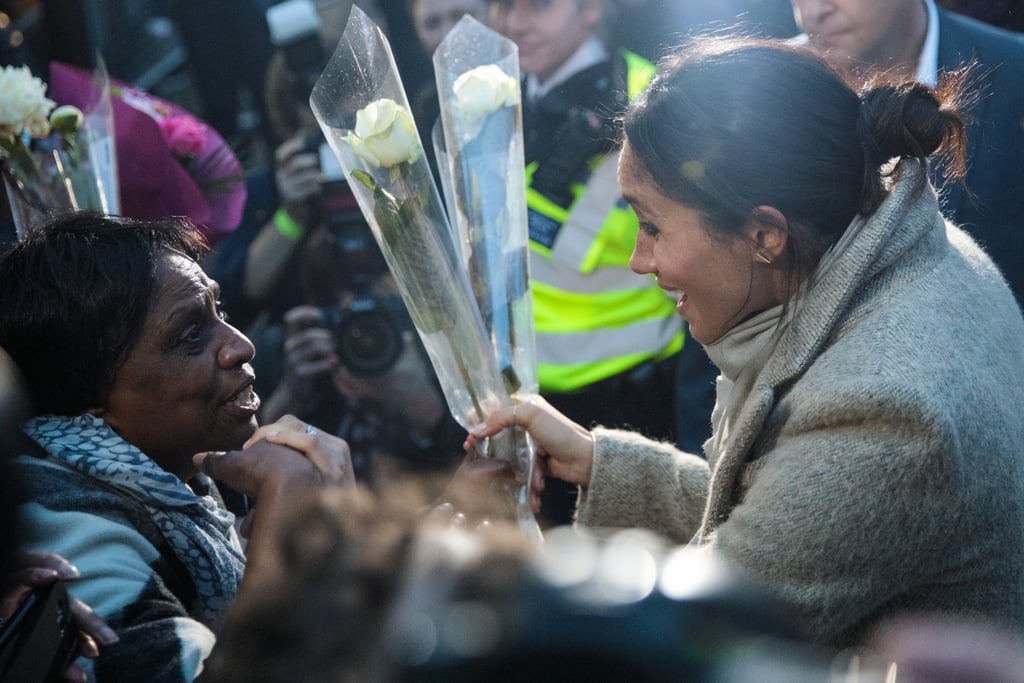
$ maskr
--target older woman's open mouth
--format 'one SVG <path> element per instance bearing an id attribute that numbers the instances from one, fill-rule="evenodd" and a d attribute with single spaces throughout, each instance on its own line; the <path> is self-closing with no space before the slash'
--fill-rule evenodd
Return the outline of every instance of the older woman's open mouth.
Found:
<path id="1" fill-rule="evenodd" d="M 240 387 L 239 390 L 226 401 L 226 407 L 233 411 L 241 417 L 248 418 L 256 414 L 260 406 L 260 399 L 254 390 L 253 385 L 254 378 L 250 377 L 247 382 Z"/>

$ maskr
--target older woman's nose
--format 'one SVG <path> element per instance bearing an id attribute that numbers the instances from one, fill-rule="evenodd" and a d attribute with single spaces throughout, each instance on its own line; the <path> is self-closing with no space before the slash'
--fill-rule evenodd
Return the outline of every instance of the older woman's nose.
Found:
<path id="1" fill-rule="evenodd" d="M 219 348 L 218 353 L 218 361 L 222 367 L 234 367 L 241 364 L 250 362 L 255 356 L 255 348 L 252 342 L 241 331 L 226 323 L 222 323 L 226 337 Z"/>

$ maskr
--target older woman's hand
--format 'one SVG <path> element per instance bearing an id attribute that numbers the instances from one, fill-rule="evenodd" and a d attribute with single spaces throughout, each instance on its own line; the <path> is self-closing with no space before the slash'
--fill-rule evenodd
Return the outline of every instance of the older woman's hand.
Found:
<path id="1" fill-rule="evenodd" d="M 219 453 L 200 453 L 195 456 L 194 463 L 203 472 L 244 494 L 259 498 L 285 489 L 304 488 L 320 485 L 351 485 L 355 483 L 349 448 L 344 440 L 320 431 L 291 415 L 286 415 L 276 422 L 260 427 L 244 445 L 242 450 Z"/>
<path id="2" fill-rule="evenodd" d="M 343 439 L 319 431 L 290 414 L 273 423 L 260 427 L 240 450 L 217 453 L 198 453 L 192 460 L 199 470 L 244 494 L 255 498 L 256 504 L 243 522 L 241 532 L 248 540 L 246 569 L 240 593 L 259 589 L 275 578 L 280 570 L 279 542 L 282 520 L 288 518 L 297 500 L 330 486 L 355 486 L 355 480 L 348 445 Z"/>
<path id="3" fill-rule="evenodd" d="M 538 445 L 538 457 L 533 484 L 536 489 L 541 476 L 550 476 L 584 486 L 589 484 L 593 460 L 593 437 L 591 432 L 560 413 L 539 395 L 524 395 L 515 399 L 519 401 L 513 407 L 496 410 L 487 417 L 485 423 L 472 429 L 464 445 L 467 451 L 474 450 L 478 441 L 511 427 L 518 426 L 527 430 Z"/>
<path id="4" fill-rule="evenodd" d="M 516 476 L 511 464 L 504 460 L 481 456 L 472 449 L 455 473 L 438 502 L 432 506 L 426 517 L 433 521 L 443 520 L 454 525 L 478 524 L 493 518 L 499 518 L 508 511 L 503 508 L 502 497 L 494 495 L 495 490 L 517 488 Z M 531 497 L 530 503 L 535 512 L 539 511 L 540 497 Z"/>

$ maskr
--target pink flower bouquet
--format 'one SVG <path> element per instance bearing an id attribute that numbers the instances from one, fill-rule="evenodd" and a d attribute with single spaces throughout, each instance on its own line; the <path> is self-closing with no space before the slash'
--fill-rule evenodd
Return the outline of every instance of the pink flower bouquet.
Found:
<path id="1" fill-rule="evenodd" d="M 116 141 L 122 214 L 132 218 L 153 219 L 171 216 L 187 216 L 203 230 L 211 245 L 239 226 L 245 205 L 247 194 L 241 166 L 233 151 L 215 130 L 181 107 L 120 82 L 110 80 Z M 83 106 L 89 96 L 90 73 L 68 65 L 54 62 L 50 74 L 50 94 L 59 102 Z"/>

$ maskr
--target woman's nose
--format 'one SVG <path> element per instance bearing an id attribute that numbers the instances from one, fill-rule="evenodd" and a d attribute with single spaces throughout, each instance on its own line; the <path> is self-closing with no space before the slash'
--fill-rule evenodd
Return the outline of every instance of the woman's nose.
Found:
<path id="1" fill-rule="evenodd" d="M 231 368 L 252 361 L 256 351 L 252 342 L 241 332 L 226 322 L 222 324 L 224 328 L 223 334 L 227 335 L 220 347 L 218 353 L 218 361 L 222 367 Z"/>
<path id="2" fill-rule="evenodd" d="M 651 273 L 655 271 L 654 265 L 650 249 L 644 244 L 644 237 L 641 233 L 638 237 L 629 261 L 629 265 L 632 271 L 640 275 Z"/>

